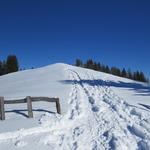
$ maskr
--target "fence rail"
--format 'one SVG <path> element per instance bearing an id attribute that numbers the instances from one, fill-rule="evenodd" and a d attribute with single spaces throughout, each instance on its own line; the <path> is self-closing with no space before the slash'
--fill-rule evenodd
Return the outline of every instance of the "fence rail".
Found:
<path id="1" fill-rule="evenodd" d="M 0 97 L 0 120 L 5 120 L 5 104 L 14 104 L 27 103 L 28 116 L 29 118 L 33 118 L 32 103 L 33 102 L 37 102 L 41 101 L 48 102 L 54 102 L 56 103 L 56 107 L 57 113 L 61 114 L 61 110 L 60 105 L 59 98 L 42 97 L 33 97 L 27 96 L 27 97 L 23 99 L 11 100 L 5 100 L 4 97 Z"/>

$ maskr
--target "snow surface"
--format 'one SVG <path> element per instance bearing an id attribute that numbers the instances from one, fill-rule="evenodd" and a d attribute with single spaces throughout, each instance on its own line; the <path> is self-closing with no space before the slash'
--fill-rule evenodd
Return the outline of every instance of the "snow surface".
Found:
<path id="1" fill-rule="evenodd" d="M 5 99 L 9 100 L 23 98 L 27 96 L 40 96 L 59 97 L 61 105 L 62 115 L 57 114 L 55 109 L 56 109 L 54 104 L 43 102 L 38 103 L 34 102 L 33 105 L 34 118 L 32 119 L 27 118 L 26 104 L 6 105 L 5 111 L 6 111 L 6 121 L 0 121 L 0 150 L 13 150 L 17 149 L 26 150 L 26 149 L 33 150 L 110 150 L 108 149 L 117 150 L 150 150 L 150 87 L 145 84 L 107 74 L 59 63 L 38 69 L 28 70 L 10 74 L 0 77 L 0 95 L 5 96 Z"/>

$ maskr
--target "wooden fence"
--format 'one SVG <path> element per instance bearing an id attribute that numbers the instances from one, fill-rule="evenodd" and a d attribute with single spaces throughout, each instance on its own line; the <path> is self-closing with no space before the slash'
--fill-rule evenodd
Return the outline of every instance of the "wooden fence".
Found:
<path id="1" fill-rule="evenodd" d="M 5 104 L 14 104 L 27 103 L 28 116 L 29 118 L 33 118 L 32 103 L 33 102 L 45 101 L 46 102 L 54 102 L 56 103 L 56 107 L 57 113 L 61 114 L 61 110 L 60 105 L 59 98 L 55 98 L 43 97 L 33 97 L 27 96 L 27 97 L 23 99 L 13 100 L 4 100 L 4 97 L 0 97 L 0 120 L 5 120 Z"/>

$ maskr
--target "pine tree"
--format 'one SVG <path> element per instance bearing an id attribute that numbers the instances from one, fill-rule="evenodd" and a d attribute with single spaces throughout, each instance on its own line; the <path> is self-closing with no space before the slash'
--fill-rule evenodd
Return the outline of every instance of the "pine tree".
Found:
<path id="1" fill-rule="evenodd" d="M 88 67 L 86 68 L 93 69 L 94 69 L 94 64 L 92 59 L 88 59 L 90 60 L 87 60 L 86 66 Z"/>
<path id="2" fill-rule="evenodd" d="M 6 61 L 3 61 L 2 64 L 2 75 L 8 74 L 6 73 L 8 72 L 7 69 Z"/>
<path id="3" fill-rule="evenodd" d="M 120 76 L 121 76 L 121 71 L 118 67 L 117 69 L 117 75 Z"/>
<path id="4" fill-rule="evenodd" d="M 101 64 L 99 63 L 97 64 L 98 70 L 99 71 L 101 71 Z"/>
<path id="5" fill-rule="evenodd" d="M 145 82 L 147 82 L 147 80 L 143 72 L 141 71 L 139 74 L 140 81 Z"/>
<path id="6" fill-rule="evenodd" d="M 129 68 L 127 72 L 124 67 L 121 71 L 119 68 L 115 67 L 108 68 L 110 67 L 107 65 L 102 64 L 94 62 L 92 59 L 88 59 L 84 65 L 80 59 L 76 59 L 76 61 L 75 65 L 78 66 L 87 68 L 92 69 L 98 71 L 109 73 L 114 75 L 127 78 L 138 81 L 145 82 L 149 82 L 149 79 L 145 77 L 145 76 L 143 72 L 138 72 L 140 71 L 132 72 Z"/>
<path id="7" fill-rule="evenodd" d="M 139 81 L 140 81 L 140 74 L 138 70 L 136 73 L 136 80 Z"/>
<path id="8" fill-rule="evenodd" d="M 124 67 L 121 74 L 122 77 L 127 77 L 127 73 Z"/>
<path id="9" fill-rule="evenodd" d="M 98 71 L 98 64 L 95 62 L 94 61 L 93 69 L 97 71 Z"/>
<path id="10" fill-rule="evenodd" d="M 111 74 L 119 76 L 121 75 L 121 73 L 120 69 L 116 68 L 117 67 L 112 67 L 111 70 Z"/>
<path id="11" fill-rule="evenodd" d="M 110 73 L 110 69 L 108 65 L 106 67 L 106 71 L 105 69 L 106 73 Z"/>
<path id="12" fill-rule="evenodd" d="M 116 72 L 115 69 L 116 71 L 115 67 L 111 67 L 111 74 L 115 75 L 116 73 Z"/>
<path id="13" fill-rule="evenodd" d="M 106 67 L 103 63 L 101 66 L 101 70 L 102 72 L 106 72 Z"/>
<path id="14" fill-rule="evenodd" d="M 82 61 L 80 59 L 76 59 L 76 61 L 75 66 L 82 67 L 83 65 Z"/>
<path id="15" fill-rule="evenodd" d="M 126 78 L 133 79 L 133 75 L 130 69 L 128 69 L 127 76 L 128 77 Z"/>
<path id="16" fill-rule="evenodd" d="M 15 55 L 9 55 L 7 58 L 6 64 L 7 66 L 7 73 L 15 72 L 19 70 L 19 66 L 17 58 Z"/>
<path id="17" fill-rule="evenodd" d="M 2 70 L 2 62 L 0 60 L 0 76 L 3 75 Z"/>

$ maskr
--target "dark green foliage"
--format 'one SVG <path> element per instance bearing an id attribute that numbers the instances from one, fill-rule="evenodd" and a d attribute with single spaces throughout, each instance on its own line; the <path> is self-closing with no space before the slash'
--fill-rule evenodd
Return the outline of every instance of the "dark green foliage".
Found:
<path id="1" fill-rule="evenodd" d="M 98 70 L 98 65 L 95 61 L 93 66 L 94 70 L 98 71 L 99 69 Z"/>
<path id="2" fill-rule="evenodd" d="M 137 81 L 148 82 L 149 82 L 149 79 L 146 78 L 143 72 L 136 71 L 135 73 L 134 71 L 133 79 Z"/>
<path id="3" fill-rule="evenodd" d="M 142 72 L 138 72 L 140 71 L 132 72 L 129 68 L 127 72 L 125 68 L 124 67 L 121 71 L 119 68 L 115 67 L 110 67 L 107 65 L 106 65 L 99 63 L 94 62 L 92 59 L 88 59 L 84 65 L 83 64 L 81 60 L 79 59 L 77 59 L 76 62 L 76 66 L 78 66 L 91 69 L 98 71 L 99 71 L 112 74 L 118 76 L 131 79 L 134 80 L 142 82 L 149 82 L 149 79 L 145 77 L 144 73 Z"/>
<path id="4" fill-rule="evenodd" d="M 110 73 L 110 69 L 109 66 L 106 66 L 105 71 L 106 73 Z"/>
<path id="5" fill-rule="evenodd" d="M 75 66 L 82 67 L 83 65 L 82 61 L 80 59 L 76 59 L 76 61 Z"/>
<path id="6" fill-rule="evenodd" d="M 117 67 L 112 67 L 111 70 L 111 74 L 119 76 L 121 76 L 121 72 L 120 69 L 116 68 Z"/>
<path id="7" fill-rule="evenodd" d="M 127 77 L 127 73 L 125 69 L 124 67 L 121 73 L 122 78 L 123 77 Z"/>
<path id="8" fill-rule="evenodd" d="M 2 64 L 2 71 L 1 69 L 2 75 L 7 74 L 7 66 L 5 61 L 3 61 Z"/>
<path id="9" fill-rule="evenodd" d="M 6 62 L 8 74 L 9 73 L 15 72 L 19 70 L 19 67 L 17 57 L 14 55 L 9 55 L 7 58 L 7 62 Z"/>
<path id="10" fill-rule="evenodd" d="M 0 60 L 0 77 L 3 73 L 2 72 L 2 62 Z"/>
<path id="11" fill-rule="evenodd" d="M 140 81 L 146 82 L 147 80 L 143 72 L 140 72 L 139 77 Z"/>
<path id="12" fill-rule="evenodd" d="M 101 65 L 101 70 L 99 71 L 106 72 L 106 68 L 104 64 Z"/>
<path id="13" fill-rule="evenodd" d="M 92 59 L 88 59 L 90 60 L 87 60 L 86 65 L 86 67 L 90 69 L 94 69 L 94 63 Z"/>
<path id="14" fill-rule="evenodd" d="M 7 61 L 2 61 L 4 62 L 0 61 L 0 75 L 4 75 L 9 73 L 18 71 L 19 69 L 18 61 L 16 56 L 14 55 L 10 55 L 7 57 Z"/>
<path id="15" fill-rule="evenodd" d="M 97 65 L 98 71 L 102 70 L 101 69 L 101 64 L 99 62 Z"/>
<path id="16" fill-rule="evenodd" d="M 133 79 L 133 75 L 130 69 L 128 69 L 127 76 L 128 77 L 126 78 Z"/>

